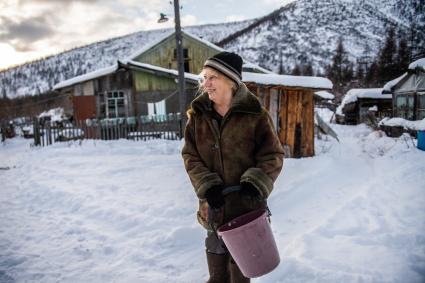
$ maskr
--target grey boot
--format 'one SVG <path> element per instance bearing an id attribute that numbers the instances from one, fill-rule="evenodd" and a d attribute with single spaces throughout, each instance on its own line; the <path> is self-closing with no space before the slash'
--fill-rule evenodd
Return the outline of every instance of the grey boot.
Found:
<path id="1" fill-rule="evenodd" d="M 208 279 L 207 283 L 229 283 L 229 273 L 228 269 L 229 255 L 227 254 L 217 254 L 206 252 L 207 258 L 208 268 L 210 276 L 209 281 Z"/>
<path id="2" fill-rule="evenodd" d="M 230 279 L 230 283 L 250 283 L 250 279 L 244 276 L 237 265 L 231 257 L 229 261 Z"/>

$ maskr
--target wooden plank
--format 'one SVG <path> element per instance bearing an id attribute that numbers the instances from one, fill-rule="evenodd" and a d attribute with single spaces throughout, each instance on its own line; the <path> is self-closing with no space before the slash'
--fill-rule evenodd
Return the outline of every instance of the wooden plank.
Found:
<path id="1" fill-rule="evenodd" d="M 336 133 L 316 112 L 316 116 L 315 114 L 318 124 L 318 126 L 325 134 L 330 135 L 336 139 L 339 143 L 339 141 L 338 137 Z"/>
<path id="2" fill-rule="evenodd" d="M 280 128 L 278 133 L 280 141 L 282 145 L 286 145 L 287 143 L 287 131 L 288 123 L 287 119 L 288 113 L 288 92 L 282 89 L 281 92 L 281 97 L 279 111 Z"/>
<path id="3" fill-rule="evenodd" d="M 288 90 L 287 93 L 287 121 L 286 140 L 286 144 L 290 147 L 291 155 L 292 157 L 294 153 L 295 134 L 296 122 L 297 113 L 296 115 L 296 112 L 297 98 L 296 91 Z"/>
<path id="4" fill-rule="evenodd" d="M 294 137 L 293 152 L 293 156 L 297 158 L 302 157 L 303 146 L 303 142 L 305 138 L 302 121 L 303 121 L 303 94 L 301 91 L 297 90 L 293 92 L 296 98 L 295 101 L 295 107 L 296 111 L 295 112 L 296 116 L 295 121 Z"/>
<path id="5" fill-rule="evenodd" d="M 270 90 L 268 87 L 266 92 L 264 92 L 264 106 L 270 113 Z"/>
<path id="6" fill-rule="evenodd" d="M 307 89 L 303 95 L 303 111 L 304 113 L 303 120 L 304 136 L 302 157 L 314 156 L 314 93 Z"/>

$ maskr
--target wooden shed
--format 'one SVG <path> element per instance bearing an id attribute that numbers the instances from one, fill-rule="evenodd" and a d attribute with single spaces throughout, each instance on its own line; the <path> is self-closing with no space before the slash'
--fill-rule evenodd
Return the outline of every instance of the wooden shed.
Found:
<path id="1" fill-rule="evenodd" d="M 317 77 L 294 76 L 271 74 L 261 74 L 244 72 L 242 80 L 246 83 L 247 87 L 258 97 L 267 110 L 268 109 L 281 142 L 292 157 L 296 158 L 314 156 L 314 93 L 319 90 L 332 89 L 332 85 L 331 81 L 325 78 Z"/>
<path id="2" fill-rule="evenodd" d="M 377 121 L 385 117 L 392 117 L 392 96 L 387 94 L 382 95 L 382 88 L 366 88 L 364 89 L 352 89 L 347 92 L 336 112 L 337 116 L 337 122 L 343 124 L 355 125 L 361 123 L 367 123 L 370 121 L 369 114 L 373 112 L 373 116 Z"/>

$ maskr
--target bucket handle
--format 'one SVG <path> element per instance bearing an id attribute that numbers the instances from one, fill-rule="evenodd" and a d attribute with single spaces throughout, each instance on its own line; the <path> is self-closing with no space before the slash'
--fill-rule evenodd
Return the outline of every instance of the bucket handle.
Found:
<path id="1" fill-rule="evenodd" d="M 266 215 L 270 224 L 271 224 L 271 218 L 272 214 L 269 207 L 267 203 L 267 201 L 265 198 L 263 201 L 266 212 Z"/>

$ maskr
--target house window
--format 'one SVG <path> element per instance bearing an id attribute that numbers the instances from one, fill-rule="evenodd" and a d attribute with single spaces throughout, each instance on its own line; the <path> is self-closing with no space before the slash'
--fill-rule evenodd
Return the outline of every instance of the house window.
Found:
<path id="1" fill-rule="evenodd" d="M 417 100 L 418 104 L 417 115 L 416 120 L 421 120 L 425 118 L 425 92 L 423 93 L 418 93 Z"/>
<path id="2" fill-rule="evenodd" d="M 184 71 L 190 73 L 189 61 L 188 50 L 189 49 L 185 48 L 183 50 L 184 66 Z M 174 59 L 177 60 L 177 51 L 178 50 L 174 49 Z"/>
<path id="3" fill-rule="evenodd" d="M 404 118 L 408 120 L 413 120 L 414 118 L 414 98 L 412 95 L 400 94 L 396 96 L 396 108 L 397 116 Z"/>
<path id="4" fill-rule="evenodd" d="M 106 108 L 107 118 L 113 118 L 124 117 L 126 116 L 125 105 L 125 99 L 124 92 L 122 91 L 108 91 L 106 95 Z"/>
<path id="5" fill-rule="evenodd" d="M 149 116 L 156 115 L 165 115 L 166 113 L 166 109 L 165 100 L 162 100 L 162 101 L 155 103 L 148 103 L 148 114 Z"/>

